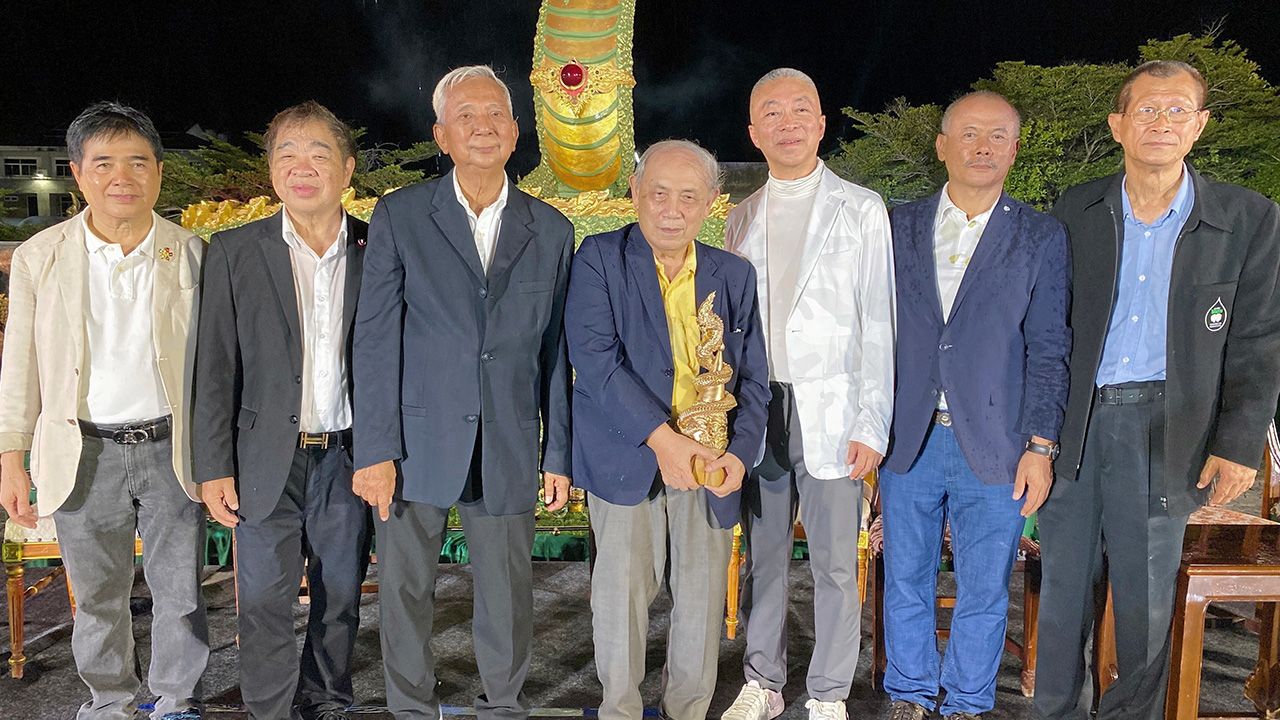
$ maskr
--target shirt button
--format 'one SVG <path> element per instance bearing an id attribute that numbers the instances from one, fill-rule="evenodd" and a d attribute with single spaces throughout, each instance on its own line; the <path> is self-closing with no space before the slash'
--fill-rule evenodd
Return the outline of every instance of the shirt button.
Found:
<path id="1" fill-rule="evenodd" d="M 1128 357 L 1123 357 L 1122 360 L 1122 362 L 1127 364 L 1128 363 L 1130 362 L 1130 358 Z"/>
<path id="2" fill-rule="evenodd" d="M 479 297 L 483 298 L 487 298 L 488 293 L 486 288 L 479 288 L 478 293 Z"/>
<path id="3" fill-rule="evenodd" d="M 1145 274 L 1141 274 L 1138 278 L 1140 282 L 1145 282 L 1146 278 L 1147 279 Z"/>
<path id="4" fill-rule="evenodd" d="M 1138 315 L 1134 315 L 1130 318 L 1132 322 L 1136 322 L 1140 319 Z"/>
<path id="5" fill-rule="evenodd" d="M 489 362 L 489 361 L 493 360 L 494 356 L 491 352 L 485 352 L 481 354 L 480 359 L 485 362 Z"/>
<path id="6" fill-rule="evenodd" d="M 301 384 L 302 380 L 301 376 L 295 376 L 295 383 L 300 384 Z"/>
<path id="7" fill-rule="evenodd" d="M 322 333 L 319 335 L 320 339 L 325 339 L 328 337 L 326 333 Z"/>
<path id="8" fill-rule="evenodd" d="M 469 414 L 464 417 L 465 421 L 469 423 L 475 423 L 478 419 L 478 415 L 474 414 Z"/>
<path id="9" fill-rule="evenodd" d="M 291 424 L 297 424 L 298 422 L 298 416 L 296 415 L 292 415 L 291 414 L 290 419 Z"/>
<path id="10" fill-rule="evenodd" d="M 1144 234 L 1145 237 L 1149 237 L 1151 236 L 1151 232 L 1149 231 L 1144 232 Z"/>

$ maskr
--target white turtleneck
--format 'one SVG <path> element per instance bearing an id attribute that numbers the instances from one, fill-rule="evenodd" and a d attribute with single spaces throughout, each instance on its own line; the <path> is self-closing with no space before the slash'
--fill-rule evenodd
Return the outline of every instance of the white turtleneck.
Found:
<path id="1" fill-rule="evenodd" d="M 791 382 L 786 351 L 786 326 L 798 289 L 801 259 L 809 216 L 820 185 L 825 166 L 819 158 L 814 170 L 806 176 L 793 180 L 781 180 L 770 174 L 767 184 L 766 219 L 769 326 L 766 330 L 770 379 L 780 382 Z"/>

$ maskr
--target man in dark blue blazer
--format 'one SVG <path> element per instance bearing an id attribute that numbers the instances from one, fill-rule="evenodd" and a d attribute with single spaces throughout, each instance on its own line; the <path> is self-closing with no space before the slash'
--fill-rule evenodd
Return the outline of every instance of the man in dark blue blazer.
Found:
<path id="1" fill-rule="evenodd" d="M 1069 254 L 1065 233 L 1059 222 L 1003 194 L 1003 182 L 1017 154 L 1020 120 L 1017 112 L 1001 95 L 977 91 L 958 99 L 946 111 L 936 143 L 938 156 L 948 167 L 948 183 L 938 195 L 897 208 L 891 216 L 897 287 L 898 339 L 894 415 L 890 447 L 881 478 L 885 570 L 886 690 L 894 701 L 893 720 L 919 720 L 936 707 L 940 686 L 947 694 L 938 710 L 944 718 L 974 718 L 994 707 L 996 678 L 1006 626 L 1008 580 L 1025 520 L 1047 498 L 1067 394 Z M 958 592 L 946 654 L 940 670 L 935 635 L 936 574 L 944 525 L 949 521 Z"/>
<path id="2" fill-rule="evenodd" d="M 570 357 L 576 372 L 573 397 L 573 463 L 578 485 L 588 491 L 596 553 L 591 596 L 596 663 L 603 690 L 599 718 L 641 720 L 644 708 L 638 687 L 643 678 L 649 607 L 666 575 L 673 601 L 661 710 L 667 718 L 705 718 L 714 690 L 731 532 L 739 517 L 739 490 L 748 463 L 754 464 L 762 448 L 769 395 L 765 351 L 758 312 L 754 269 L 741 258 L 694 241 L 720 189 L 716 160 L 703 149 L 687 141 L 663 141 L 646 150 L 630 183 L 640 223 L 586 239 L 574 257 L 565 321 Z M 714 291 L 714 311 L 723 323 L 723 360 L 734 372 L 724 388 L 736 398 L 737 408 L 729 412 L 729 445 L 722 456 L 674 430 L 672 419 L 699 399 L 692 380 L 700 370 L 695 348 L 699 341 L 698 306 Z M 726 470 L 724 485 L 699 487 L 691 467 L 695 456 L 708 463 L 708 471 Z"/>

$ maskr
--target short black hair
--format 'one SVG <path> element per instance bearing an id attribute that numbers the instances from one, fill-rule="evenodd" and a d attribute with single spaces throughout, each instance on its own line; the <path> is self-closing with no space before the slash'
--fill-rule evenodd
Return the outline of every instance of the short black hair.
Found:
<path id="1" fill-rule="evenodd" d="M 137 109 L 112 101 L 102 101 L 89 106 L 69 125 L 66 136 L 69 160 L 77 165 L 82 163 L 85 143 L 92 139 L 101 137 L 110 138 L 125 134 L 136 134 L 151 146 L 157 162 L 162 161 L 164 153 L 160 137 L 149 117 Z"/>
<path id="2" fill-rule="evenodd" d="M 313 100 L 309 100 L 280 111 L 271 121 L 264 136 L 263 143 L 268 159 L 272 157 L 276 140 L 280 132 L 287 128 L 313 121 L 326 125 L 336 138 L 343 160 L 350 157 L 355 157 L 357 148 L 354 133 L 348 125 L 336 117 L 328 108 Z"/>

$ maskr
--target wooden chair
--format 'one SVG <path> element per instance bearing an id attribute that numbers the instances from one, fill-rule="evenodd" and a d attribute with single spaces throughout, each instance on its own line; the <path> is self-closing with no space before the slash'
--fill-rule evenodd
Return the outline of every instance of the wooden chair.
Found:
<path id="1" fill-rule="evenodd" d="M 65 576 L 65 567 L 60 566 L 28 587 L 25 582 L 25 563 L 29 561 L 61 559 L 61 553 L 52 518 L 42 518 L 34 530 L 23 527 L 9 520 L 5 522 L 2 550 L 3 563 L 5 567 L 11 654 L 9 660 L 11 678 L 23 678 L 25 661 L 24 646 L 25 601 L 35 596 L 47 588 L 60 577 Z M 76 605 L 69 577 L 65 583 L 73 617 Z M 135 555 L 140 556 L 142 552 L 142 538 L 135 538 Z"/>

